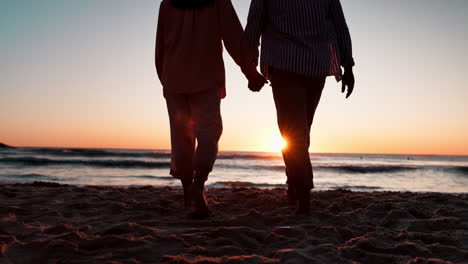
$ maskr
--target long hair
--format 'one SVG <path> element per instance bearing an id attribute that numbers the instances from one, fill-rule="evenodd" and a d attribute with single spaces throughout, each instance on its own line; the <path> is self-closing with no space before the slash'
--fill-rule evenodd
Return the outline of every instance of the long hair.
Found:
<path id="1" fill-rule="evenodd" d="M 215 0 L 171 0 L 171 4 L 175 7 L 177 8 L 194 9 L 203 8 L 211 4 Z"/>

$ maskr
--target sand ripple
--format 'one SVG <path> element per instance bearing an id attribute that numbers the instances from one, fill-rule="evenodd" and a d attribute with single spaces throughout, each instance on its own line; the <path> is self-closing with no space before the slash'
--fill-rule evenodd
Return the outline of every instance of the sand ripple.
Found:
<path id="1" fill-rule="evenodd" d="M 106 187 L 80 187 L 47 183 L 0 185 L 0 263 L 273 263 L 468 263 L 468 195 L 425 194 L 389 192 L 362 193 L 343 190 L 312 192 L 313 213 L 309 218 L 293 216 L 285 198 L 285 190 L 280 188 L 263 190 L 252 188 L 212 189 L 207 192 L 215 217 L 202 221 L 187 220 L 181 205 L 182 195 L 180 190 L 167 187 L 157 188 L 149 186 L 124 188 Z"/>

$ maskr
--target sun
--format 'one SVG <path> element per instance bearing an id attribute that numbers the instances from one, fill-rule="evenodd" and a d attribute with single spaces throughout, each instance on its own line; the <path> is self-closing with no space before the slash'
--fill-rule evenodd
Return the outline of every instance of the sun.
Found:
<path id="1" fill-rule="evenodd" d="M 270 151 L 275 152 L 280 152 L 287 147 L 287 142 L 285 139 L 278 135 L 273 137 L 270 142 Z"/>

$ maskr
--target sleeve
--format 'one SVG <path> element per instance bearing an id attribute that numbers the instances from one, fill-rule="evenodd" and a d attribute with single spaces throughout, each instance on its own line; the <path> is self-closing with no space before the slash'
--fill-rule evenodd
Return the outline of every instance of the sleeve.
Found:
<path id="1" fill-rule="evenodd" d="M 238 65 L 240 66 L 243 73 L 249 79 L 257 73 L 256 66 L 254 62 L 252 53 L 248 46 L 243 29 L 236 12 L 232 4 L 231 0 L 221 0 L 220 13 L 221 35 L 227 51 Z"/>
<path id="2" fill-rule="evenodd" d="M 253 51 L 255 63 L 258 64 L 259 51 L 258 50 L 260 43 L 260 38 L 263 32 L 264 28 L 264 24 L 266 17 L 265 13 L 266 11 L 264 7 L 264 0 L 252 0 L 251 3 L 248 16 L 246 29 L 245 32 L 246 38 L 250 47 Z"/>
<path id="3" fill-rule="evenodd" d="M 164 39 L 163 12 L 163 3 L 162 1 L 159 10 L 159 12 L 157 28 L 156 37 L 155 58 L 155 64 L 157 73 L 160 80 L 161 80 L 162 76 L 163 68 L 164 46 Z"/>
<path id="4" fill-rule="evenodd" d="M 352 53 L 352 43 L 350 34 L 345 18 L 340 0 L 332 0 L 330 3 L 330 10 L 329 10 L 331 18 L 332 18 L 337 37 L 340 53 L 341 66 L 346 67 L 353 66 L 355 65 Z"/>

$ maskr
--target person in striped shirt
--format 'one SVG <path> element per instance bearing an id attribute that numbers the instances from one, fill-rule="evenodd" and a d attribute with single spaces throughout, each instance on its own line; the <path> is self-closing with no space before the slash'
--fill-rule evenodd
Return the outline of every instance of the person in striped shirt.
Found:
<path id="1" fill-rule="evenodd" d="M 277 113 L 278 126 L 283 137 L 288 143 L 288 147 L 283 150 L 283 156 L 286 168 L 289 202 L 298 204 L 296 214 L 307 215 L 310 211 L 310 190 L 314 188 L 312 167 L 309 156 L 310 131 L 316 109 L 318 105 L 327 76 L 334 76 L 338 81 L 342 81 L 342 93 L 347 90 L 346 99 L 350 96 L 354 88 L 354 77 L 352 69 L 355 63 L 352 54 L 351 38 L 340 1 L 334 0 L 252 0 L 245 31 L 246 37 L 258 60 L 258 48 L 261 40 L 261 53 L 260 64 L 262 72 L 270 81 Z"/>

